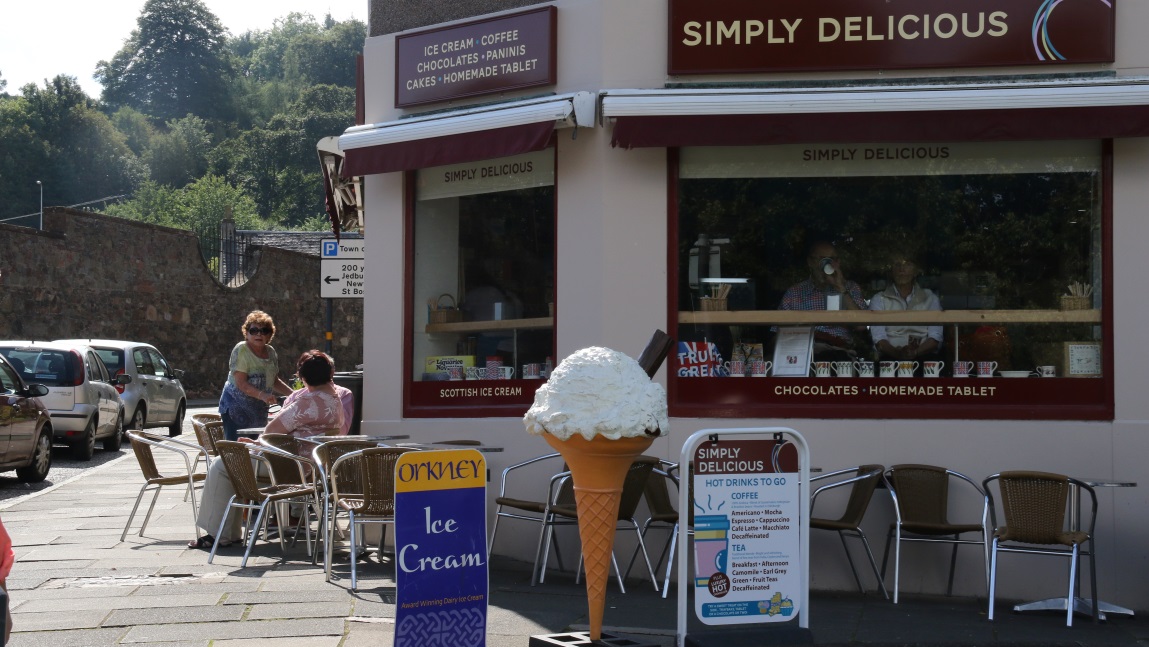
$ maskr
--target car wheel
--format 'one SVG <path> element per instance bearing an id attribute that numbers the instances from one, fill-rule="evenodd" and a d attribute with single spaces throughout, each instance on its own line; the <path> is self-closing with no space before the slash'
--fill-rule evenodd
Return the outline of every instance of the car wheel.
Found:
<path id="1" fill-rule="evenodd" d="M 124 426 L 123 414 L 118 415 L 116 429 L 113 435 L 104 439 L 102 442 L 103 449 L 107 451 L 119 451 L 123 443 L 125 429 Z"/>
<path id="2" fill-rule="evenodd" d="M 137 408 L 134 413 L 131 420 L 127 425 L 127 429 L 131 431 L 142 431 L 146 422 L 146 412 L 142 402 Z"/>
<path id="3" fill-rule="evenodd" d="M 52 432 L 50 428 L 45 428 L 37 439 L 30 464 L 16 470 L 16 475 L 21 482 L 30 483 L 42 482 L 48 475 L 51 464 L 51 458 Z"/>
<path id="4" fill-rule="evenodd" d="M 96 425 L 94 416 L 89 422 L 85 429 L 83 437 L 78 440 L 72 445 L 71 449 L 72 459 L 80 461 L 89 461 L 93 456 L 95 447 Z"/>
<path id="5" fill-rule="evenodd" d="M 181 435 L 183 430 L 183 422 L 185 414 L 185 404 L 181 402 L 178 406 L 175 419 L 169 429 L 169 437 Z"/>

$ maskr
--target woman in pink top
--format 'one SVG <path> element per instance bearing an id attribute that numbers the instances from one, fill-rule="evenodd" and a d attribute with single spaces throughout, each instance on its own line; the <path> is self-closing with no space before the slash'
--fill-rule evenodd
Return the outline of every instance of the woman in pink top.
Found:
<path id="1" fill-rule="evenodd" d="M 335 363 L 327 354 L 317 350 L 311 350 L 302 354 L 297 363 L 297 373 L 306 385 L 304 389 L 295 392 L 279 413 L 266 426 L 264 433 L 289 434 L 302 438 L 325 434 L 332 429 L 339 429 L 343 434 L 346 420 L 343 403 L 333 380 Z"/>
<path id="2" fill-rule="evenodd" d="M 2 521 L 0 521 L 0 588 L 7 594 L 6 580 L 11 571 L 14 561 L 14 553 L 11 539 L 3 525 Z M 9 638 L 12 626 L 12 617 L 10 611 L 10 599 L 5 609 L 6 619 L 3 643 L 6 644 Z"/>

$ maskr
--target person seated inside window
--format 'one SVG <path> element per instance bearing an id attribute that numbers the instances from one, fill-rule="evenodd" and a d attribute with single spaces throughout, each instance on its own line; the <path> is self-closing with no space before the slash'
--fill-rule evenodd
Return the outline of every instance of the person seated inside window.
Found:
<path id="1" fill-rule="evenodd" d="M 831 243 L 824 241 L 817 241 L 809 246 L 806 261 L 810 274 L 809 278 L 791 286 L 785 293 L 779 306 L 779 310 L 827 310 L 827 298 L 836 295 L 839 310 L 866 310 L 865 301 L 860 287 L 856 282 L 845 279 L 837 251 Z M 852 361 L 855 357 L 853 347 L 853 334 L 849 327 L 838 325 L 823 325 L 814 327 L 814 361 Z"/>
<path id="2" fill-rule="evenodd" d="M 944 329 L 940 325 L 934 326 L 897 324 L 887 326 L 871 325 L 871 334 L 879 360 L 912 360 L 920 362 L 930 360 L 940 360 Z M 902 310 L 907 311 L 942 311 L 939 298 L 934 292 L 919 285 L 917 279 L 921 272 L 918 263 L 908 255 L 902 254 L 895 256 L 889 267 L 892 282 L 882 291 L 874 295 L 870 302 L 870 309 L 876 311 Z M 914 375 L 920 375 L 922 369 L 920 365 Z"/>

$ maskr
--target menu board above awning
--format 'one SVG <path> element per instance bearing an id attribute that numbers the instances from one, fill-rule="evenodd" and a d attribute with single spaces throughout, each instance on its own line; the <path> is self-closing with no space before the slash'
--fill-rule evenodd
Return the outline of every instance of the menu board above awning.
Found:
<path id="1" fill-rule="evenodd" d="M 548 146 L 556 128 L 594 127 L 597 95 L 591 92 L 573 93 L 435 114 L 349 128 L 339 139 L 339 147 L 347 156 L 341 173 L 346 177 L 408 170 L 502 157 L 540 150 Z"/>
<path id="2" fill-rule="evenodd" d="M 957 84 L 710 89 L 604 90 L 602 116 L 614 122 L 612 145 L 626 148 L 647 147 L 720 146 L 808 143 L 979 141 L 1116 138 L 1149 136 L 1149 77 L 1110 77 L 1093 79 L 1073 78 Z"/>

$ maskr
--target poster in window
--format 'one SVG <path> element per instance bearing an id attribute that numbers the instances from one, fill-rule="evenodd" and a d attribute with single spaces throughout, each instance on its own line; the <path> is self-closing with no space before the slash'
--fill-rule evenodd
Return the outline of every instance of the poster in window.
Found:
<path id="1" fill-rule="evenodd" d="M 1065 342 L 1063 362 L 1065 375 L 1069 377 L 1098 377 L 1102 374 L 1101 359 L 1101 342 Z"/>
<path id="2" fill-rule="evenodd" d="M 775 344 L 773 364 L 773 374 L 777 377 L 804 377 L 808 375 L 813 345 L 813 328 L 808 327 L 789 327 L 779 328 Z"/>

